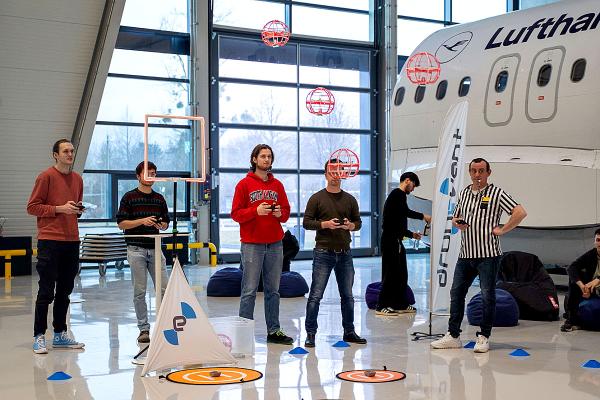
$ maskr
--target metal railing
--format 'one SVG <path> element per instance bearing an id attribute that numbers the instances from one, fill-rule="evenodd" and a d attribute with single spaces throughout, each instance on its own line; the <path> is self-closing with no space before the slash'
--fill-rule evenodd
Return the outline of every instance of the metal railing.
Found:
<path id="1" fill-rule="evenodd" d="M 31 255 L 37 256 L 37 247 L 32 249 L 22 249 L 0 250 L 0 257 L 5 257 L 4 268 L 4 275 L 5 279 L 12 279 L 12 257 Z M 211 267 L 215 267 L 217 264 L 217 249 L 214 243 L 208 242 L 192 242 L 187 244 L 187 248 L 194 249 L 208 248 L 210 252 L 210 258 L 209 262 Z M 168 250 L 173 250 L 173 244 L 162 245 Z M 176 247 L 179 250 L 184 248 L 184 244 L 178 243 Z"/>

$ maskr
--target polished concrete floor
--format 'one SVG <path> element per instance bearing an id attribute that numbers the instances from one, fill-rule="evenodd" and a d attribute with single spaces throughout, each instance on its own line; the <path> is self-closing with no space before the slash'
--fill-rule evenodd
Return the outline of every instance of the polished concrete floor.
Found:
<path id="1" fill-rule="evenodd" d="M 600 360 L 600 337 L 598 333 L 581 331 L 566 334 L 559 331 L 560 322 L 521 321 L 518 327 L 494 329 L 490 353 L 476 356 L 471 350 L 430 350 L 428 341 L 412 342 L 410 332 L 427 330 L 428 255 L 413 255 L 409 257 L 410 284 L 416 295 L 418 315 L 380 318 L 365 305 L 364 292 L 367 284 L 380 279 L 380 258 L 355 259 L 355 320 L 358 332 L 369 340 L 368 345 L 353 345 L 348 348 L 335 348 L 331 345 L 341 339 L 341 317 L 335 280 L 331 280 L 321 305 L 316 348 L 301 356 L 288 354 L 291 346 L 267 345 L 261 294 L 256 303 L 255 355 L 239 359 L 239 366 L 257 369 L 265 375 L 255 382 L 212 387 L 184 385 L 161 380 L 156 377 L 140 378 L 141 367 L 132 364 L 132 357 L 138 352 L 136 320 L 132 304 L 132 288 L 129 271 L 110 269 L 105 277 L 99 277 L 96 270 L 83 270 L 76 283 L 74 299 L 70 312 L 70 327 L 77 340 L 86 342 L 85 350 L 50 350 L 48 355 L 34 355 L 31 349 L 33 300 L 37 292 L 37 277 L 16 277 L 9 283 L 0 279 L 0 399 L 276 399 L 489 399 L 596 399 L 600 397 L 600 369 L 583 369 L 582 364 L 591 359 Z M 209 318 L 237 315 L 239 298 L 207 298 L 205 291 L 207 280 L 215 270 L 204 266 L 185 267 L 190 283 Z M 297 340 L 294 346 L 303 345 L 306 298 L 281 300 L 280 318 L 283 329 Z M 373 384 L 348 382 L 337 379 L 336 374 L 345 370 L 384 367 L 404 372 L 407 378 L 397 382 Z M 292 269 L 300 272 L 310 284 L 310 261 L 293 262 Z M 447 318 L 437 316 L 433 322 L 433 332 L 445 332 Z M 73 377 L 65 381 L 48 381 L 47 376 L 62 370 Z M 464 324 L 463 340 L 472 340 L 477 328 Z M 516 358 L 508 354 L 519 347 L 530 353 L 530 357 Z M 152 322 L 156 315 L 151 307 Z M 479 291 L 472 287 L 470 295 Z M 149 303 L 153 304 L 153 297 L 148 296 Z"/>

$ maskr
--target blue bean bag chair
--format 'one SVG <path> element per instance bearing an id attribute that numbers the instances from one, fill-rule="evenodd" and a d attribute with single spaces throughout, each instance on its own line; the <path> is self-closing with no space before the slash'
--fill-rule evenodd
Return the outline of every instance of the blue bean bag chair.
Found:
<path id="1" fill-rule="evenodd" d="M 210 278 L 207 285 L 207 296 L 216 297 L 239 297 L 241 294 L 242 271 L 238 268 L 232 267 L 227 267 L 215 272 Z"/>
<path id="2" fill-rule="evenodd" d="M 380 290 L 381 292 L 381 282 L 373 282 L 368 285 L 366 291 L 365 296 L 365 300 L 369 309 L 376 309 L 378 301 Z M 411 288 L 407 285 L 407 297 L 409 305 L 414 305 L 416 301 L 415 302 L 414 294 Z"/>
<path id="3" fill-rule="evenodd" d="M 578 312 L 578 316 L 580 320 L 581 324 L 584 329 L 598 331 L 600 330 L 600 298 L 591 298 L 581 302 L 579 306 Z"/>
<path id="4" fill-rule="evenodd" d="M 519 315 L 519 307 L 514 297 L 507 291 L 496 288 L 496 312 L 493 324 L 494 327 L 510 327 L 518 325 Z M 477 293 L 470 301 L 467 306 L 467 317 L 470 325 L 480 326 L 483 316 L 483 304 L 481 293 Z"/>
<path id="5" fill-rule="evenodd" d="M 301 297 L 308 293 L 309 288 L 305 279 L 299 273 L 292 271 L 285 271 L 287 272 L 282 272 L 280 280 L 280 287 L 279 289 L 280 297 L 284 298 Z"/>

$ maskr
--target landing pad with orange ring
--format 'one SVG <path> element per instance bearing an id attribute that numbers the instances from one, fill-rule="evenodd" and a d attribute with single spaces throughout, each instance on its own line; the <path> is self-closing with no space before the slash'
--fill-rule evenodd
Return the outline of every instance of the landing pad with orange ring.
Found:
<path id="1" fill-rule="evenodd" d="M 261 372 L 251 369 L 232 367 L 215 367 L 213 368 L 204 368 L 190 369 L 172 372 L 167 375 L 166 379 L 172 382 L 194 385 L 223 385 L 250 382 L 262 378 L 263 374 Z M 220 372 L 220 376 L 216 377 L 211 377 L 211 371 L 216 371 Z"/>
<path id="2" fill-rule="evenodd" d="M 345 371 L 338 374 L 335 376 L 339 379 L 352 382 L 367 383 L 383 383 L 397 381 L 402 380 L 406 378 L 406 374 L 398 371 L 386 370 L 375 370 L 375 376 L 371 377 L 366 376 L 365 373 L 366 370 L 353 370 L 349 371 Z"/>

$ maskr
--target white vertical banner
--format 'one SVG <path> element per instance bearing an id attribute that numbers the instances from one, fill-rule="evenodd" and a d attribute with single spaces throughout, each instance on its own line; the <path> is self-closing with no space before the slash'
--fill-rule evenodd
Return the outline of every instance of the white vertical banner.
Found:
<path id="1" fill-rule="evenodd" d="M 438 146 L 435 181 L 432 210 L 431 239 L 431 285 L 430 308 L 431 313 L 439 315 L 449 315 L 450 295 L 455 265 L 457 261 L 460 249 L 460 231 L 452 225 L 452 217 L 458 200 L 458 196 L 463 184 L 464 166 L 464 152 L 466 140 L 466 127 L 468 111 L 468 102 L 465 100 L 454 105 L 447 114 L 444 123 Z"/>

